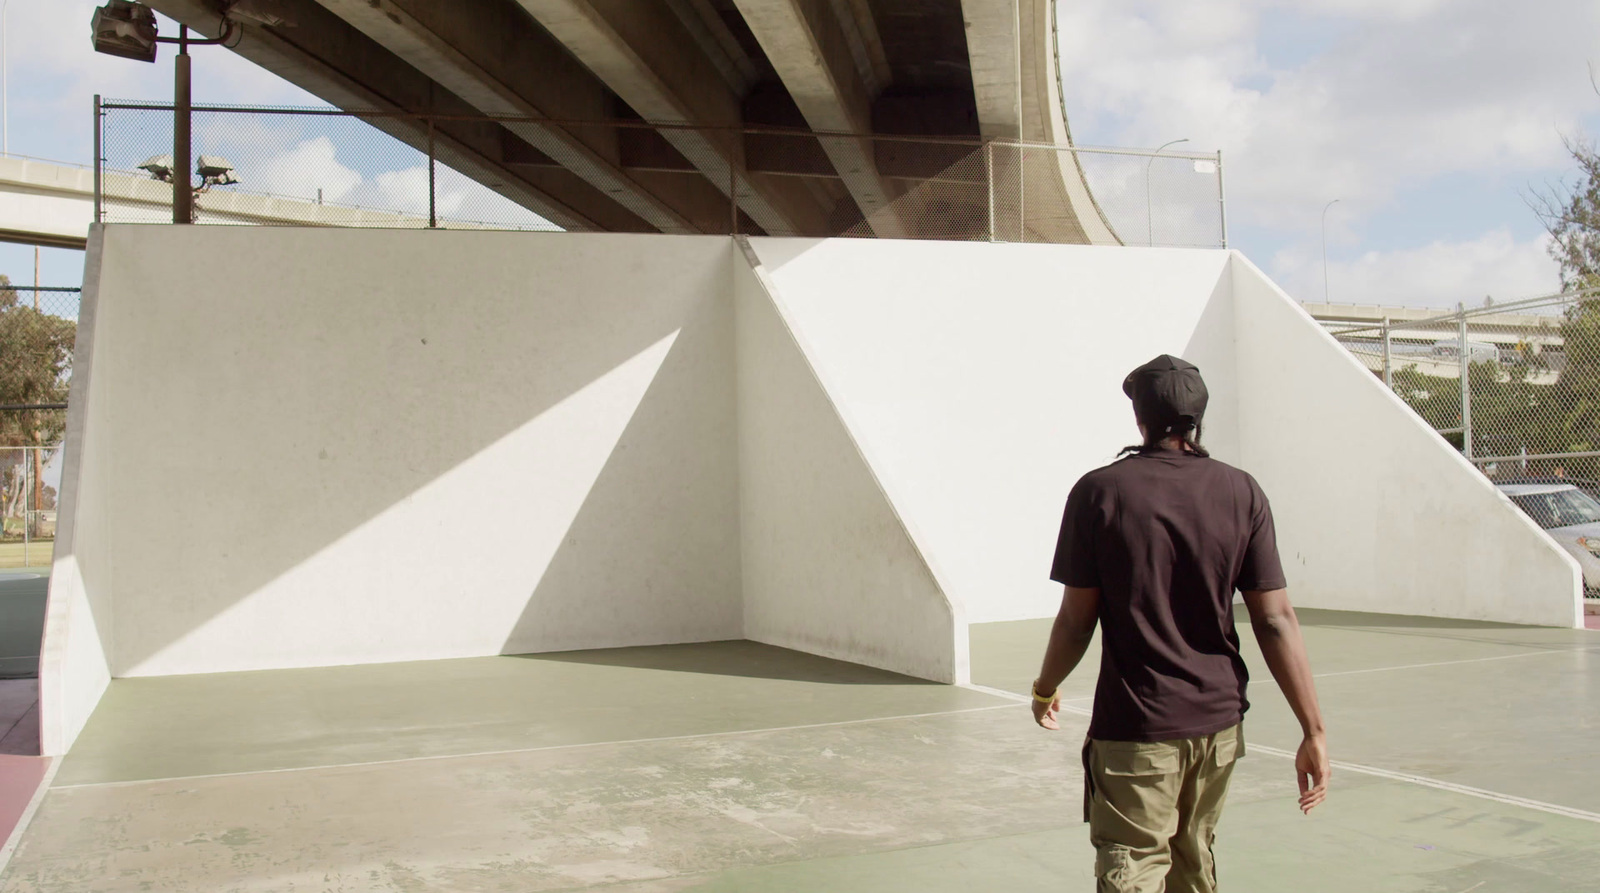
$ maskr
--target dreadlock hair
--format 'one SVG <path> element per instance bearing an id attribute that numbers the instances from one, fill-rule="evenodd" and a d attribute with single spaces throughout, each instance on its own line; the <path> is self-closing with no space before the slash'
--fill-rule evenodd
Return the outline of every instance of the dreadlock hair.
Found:
<path id="1" fill-rule="evenodd" d="M 1180 440 L 1180 449 L 1203 458 L 1209 458 L 1209 452 L 1199 444 L 1202 434 L 1202 422 L 1197 419 L 1192 426 L 1182 421 L 1159 428 L 1147 427 L 1146 443 L 1125 447 L 1118 453 L 1119 458 L 1130 455 L 1147 453 L 1158 449 L 1162 441 L 1170 437 L 1177 436 Z"/>

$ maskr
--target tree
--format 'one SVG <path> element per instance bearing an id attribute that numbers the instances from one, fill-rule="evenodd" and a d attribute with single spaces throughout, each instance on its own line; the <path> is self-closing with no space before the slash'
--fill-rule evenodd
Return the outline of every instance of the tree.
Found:
<path id="1" fill-rule="evenodd" d="M 40 312 L 31 302 L 23 302 L 7 276 L 0 275 L 0 404 L 31 405 L 66 402 L 76 330 L 76 321 Z M 21 516 L 24 505 L 40 506 L 44 488 L 39 476 L 48 458 L 46 449 L 5 451 L 4 447 L 48 447 L 59 443 L 65 430 L 65 413 L 58 410 L 0 410 L 0 518 Z M 31 468 L 24 469 L 23 455 L 28 456 Z M 24 489 L 31 480 L 34 492 L 29 495 Z"/>
<path id="2" fill-rule="evenodd" d="M 1560 265 L 1563 290 L 1595 289 L 1600 286 L 1600 155 L 1592 141 L 1568 138 L 1566 145 L 1578 168 L 1578 182 L 1570 188 L 1561 187 L 1535 196 L 1532 205 L 1552 237 L 1550 253 Z"/>
<path id="3" fill-rule="evenodd" d="M 1543 437 L 1549 452 L 1600 450 L 1600 153 L 1592 141 L 1570 137 L 1565 144 L 1577 167 L 1578 178 L 1570 187 L 1565 185 L 1535 196 L 1533 206 L 1552 238 L 1549 251 L 1560 266 L 1562 289 L 1586 294 L 1566 310 L 1561 327 L 1565 365 L 1548 398 Z M 1588 462 L 1600 471 L 1600 463 Z"/>

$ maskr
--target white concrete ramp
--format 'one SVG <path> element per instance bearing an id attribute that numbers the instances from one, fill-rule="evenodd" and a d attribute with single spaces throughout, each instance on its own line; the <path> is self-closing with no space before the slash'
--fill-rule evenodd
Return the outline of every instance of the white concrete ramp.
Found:
<path id="1" fill-rule="evenodd" d="M 1110 461 L 1139 437 L 1120 382 L 1129 370 L 1160 352 L 1187 355 L 1203 368 L 1217 393 L 1205 431 L 1221 457 L 1231 457 L 1236 449 L 1228 254 L 1221 251 L 1143 251 L 1061 246 L 847 240 L 756 240 L 755 249 L 769 268 L 790 320 L 870 453 L 893 500 L 915 527 L 973 623 L 1053 615 L 1061 589 L 1047 577 L 1065 495 L 1081 473 Z"/>
<path id="2" fill-rule="evenodd" d="M 1275 506 L 1284 560 L 1295 602 L 1315 607 L 1563 626 L 1581 625 L 1580 577 L 1575 562 L 1243 257 L 1236 252 L 1104 247 L 833 240 L 753 240 L 799 334 L 890 494 L 971 623 L 1048 616 L 1059 604 L 1060 588 L 1046 578 L 1065 497 L 1076 479 L 1139 439 L 1120 381 L 1135 365 L 1166 351 L 1199 365 L 1212 394 L 1202 438 L 1216 457 L 1255 473 Z"/>
<path id="3" fill-rule="evenodd" d="M 1074 480 L 1137 438 L 1119 381 L 1132 366 L 1165 351 L 1200 365 L 1214 393 L 1204 437 L 1220 457 L 1256 473 L 1276 506 L 1291 585 L 1301 604 L 1571 626 L 1579 612 L 1577 566 L 1242 258 L 1226 252 L 1041 245 L 655 236 L 109 225 L 91 234 L 41 679 L 45 753 L 68 748 L 111 678 L 353 664 L 745 637 L 949 683 L 967 681 L 966 622 L 1051 615 L 1060 591 L 1045 578 L 1062 504 Z M 230 256 L 225 273 L 177 261 L 198 256 Z"/>
<path id="4" fill-rule="evenodd" d="M 913 538 L 873 469 L 882 466 L 866 455 L 831 394 L 839 390 L 819 378 L 801 334 L 792 326 L 792 308 L 750 251 L 751 268 L 735 269 L 739 351 L 739 429 L 741 522 L 745 636 L 754 640 L 935 679 L 966 682 L 968 675 L 966 624 L 959 605 L 950 600 L 924 556 L 932 552 Z"/>

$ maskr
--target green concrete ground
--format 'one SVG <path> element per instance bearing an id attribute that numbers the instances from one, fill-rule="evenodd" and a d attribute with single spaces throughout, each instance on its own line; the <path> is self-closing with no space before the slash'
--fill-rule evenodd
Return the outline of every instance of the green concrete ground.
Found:
<path id="1" fill-rule="evenodd" d="M 1092 855 L 1080 817 L 1078 751 L 1087 717 L 1071 713 L 1061 734 L 1038 730 L 1017 697 L 1032 679 L 1049 623 L 1033 621 L 973 628 L 974 683 L 1000 693 L 934 685 L 747 642 L 215 676 L 117 680 L 59 772 L 0 881 L 0 893 L 71 891 L 550 891 L 600 888 L 627 893 L 682 891 L 1044 891 L 1092 889 Z M 1442 893 L 1592 891 L 1600 871 L 1600 773 L 1593 771 L 1594 730 L 1600 721 L 1600 640 L 1595 633 L 1303 611 L 1337 765 L 1331 799 L 1309 818 L 1297 814 L 1289 752 L 1299 742 L 1291 717 L 1269 680 L 1252 686 L 1248 755 L 1240 765 L 1217 843 L 1225 889 Z M 1094 670 L 1088 664 L 1066 684 L 1076 710 L 1088 709 Z"/>
<path id="2" fill-rule="evenodd" d="M 0 565 L 0 679 L 20 678 L 36 675 L 45 611 L 49 568 L 5 568 Z"/>

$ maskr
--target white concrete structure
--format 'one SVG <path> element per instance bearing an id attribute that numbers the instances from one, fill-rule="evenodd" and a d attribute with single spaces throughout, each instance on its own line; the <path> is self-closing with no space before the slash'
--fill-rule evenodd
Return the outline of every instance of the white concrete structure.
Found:
<path id="1" fill-rule="evenodd" d="M 734 269 L 738 313 L 740 486 L 745 636 L 750 639 L 943 680 L 965 680 L 968 674 L 966 620 L 926 557 L 932 553 L 910 530 L 885 491 L 877 457 L 864 454 L 858 419 L 845 419 L 832 382 L 819 377 L 812 348 L 794 324 L 795 305 L 783 297 L 753 249 L 746 255 L 751 265 Z"/>
<path id="2" fill-rule="evenodd" d="M 0 240 L 69 248 L 83 248 L 94 216 L 93 169 L 37 160 L 0 156 Z M 197 215 L 199 223 L 424 228 L 428 218 L 388 211 L 333 204 L 325 204 L 231 189 L 208 191 L 197 198 Z M 171 222 L 172 185 L 141 175 L 106 170 L 102 176 L 109 217 L 118 222 Z M 440 226 L 455 229 L 483 229 L 485 225 L 442 219 Z"/>
<path id="3" fill-rule="evenodd" d="M 1229 323 L 1214 316 L 1226 312 L 1227 292 L 1214 296 L 1230 261 L 1223 251 L 1118 251 L 1056 246 L 903 242 L 888 249 L 867 240 L 757 240 L 756 248 L 773 272 L 776 290 L 832 393 L 858 430 L 891 497 L 914 526 L 972 623 L 1051 615 L 1060 601 L 1060 587 L 1047 579 L 1065 496 L 1081 473 L 1111 461 L 1139 437 L 1121 383 L 1128 370 L 1164 351 L 1190 357 L 1204 370 L 1216 394 L 1205 433 L 1222 459 L 1236 452 Z"/>
<path id="4" fill-rule="evenodd" d="M 0 240 L 67 248 L 83 248 L 93 216 L 93 175 L 91 169 L 60 165 L 29 159 L 0 157 Z"/>
<path id="5" fill-rule="evenodd" d="M 1136 438 L 1120 382 L 1127 369 L 1163 351 L 1198 362 L 1214 391 L 1205 436 L 1218 455 L 1256 473 L 1276 506 L 1293 591 L 1317 606 L 1569 625 L 1579 616 L 1577 566 L 1249 264 L 1229 252 L 955 243 L 707 237 L 116 226 L 98 230 L 90 246 L 41 679 L 45 753 L 62 753 L 82 727 L 109 678 L 526 652 L 745 637 L 948 682 L 966 681 L 966 622 L 1051 615 L 1060 589 L 1045 578 L 1062 504 L 1073 481 Z M 177 261 L 198 255 L 235 258 L 226 276 Z"/>

